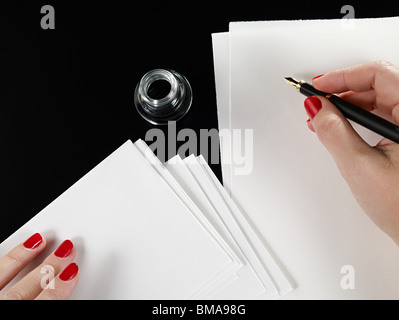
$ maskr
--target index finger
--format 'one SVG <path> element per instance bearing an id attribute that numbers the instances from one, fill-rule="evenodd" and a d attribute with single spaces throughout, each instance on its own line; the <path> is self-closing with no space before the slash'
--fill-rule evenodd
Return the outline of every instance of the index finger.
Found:
<path id="1" fill-rule="evenodd" d="M 374 91 L 375 103 L 378 107 L 387 110 L 392 108 L 399 103 L 399 68 L 386 61 L 376 61 L 374 62 L 353 66 L 329 72 L 322 76 L 313 80 L 313 84 L 316 89 L 327 92 L 336 93 L 340 93 L 349 91 L 362 92 L 373 90 Z"/>
<path id="2" fill-rule="evenodd" d="M 15 276 L 37 256 L 43 251 L 46 246 L 46 242 L 44 238 L 38 233 L 33 235 L 23 243 L 20 244 L 13 249 L 7 254 L 0 258 L 0 290 L 4 288 Z"/>
<path id="3" fill-rule="evenodd" d="M 395 67 L 390 63 L 386 61 L 377 61 L 348 67 L 329 72 L 322 76 L 313 80 L 313 85 L 319 90 L 335 93 L 339 93 L 351 90 L 352 91 L 366 91 L 372 89 L 376 89 L 386 77 L 390 78 L 391 69 Z"/>

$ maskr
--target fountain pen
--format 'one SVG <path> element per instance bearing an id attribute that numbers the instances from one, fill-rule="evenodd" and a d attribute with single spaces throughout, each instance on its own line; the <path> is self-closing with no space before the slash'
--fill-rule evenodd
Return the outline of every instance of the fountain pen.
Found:
<path id="1" fill-rule="evenodd" d="M 296 88 L 299 92 L 308 97 L 311 96 L 322 96 L 326 98 L 336 106 L 346 118 L 351 120 L 368 129 L 394 142 L 399 143 L 399 127 L 396 125 L 380 117 L 357 106 L 342 99 L 336 95 L 320 91 L 316 89 L 311 85 L 303 81 L 297 81 L 296 79 L 289 77 L 284 77 L 285 81 L 290 85 Z"/>

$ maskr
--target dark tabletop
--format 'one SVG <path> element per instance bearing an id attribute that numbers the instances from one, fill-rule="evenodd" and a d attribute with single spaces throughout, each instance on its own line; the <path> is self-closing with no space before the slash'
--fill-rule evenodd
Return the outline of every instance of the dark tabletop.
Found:
<path id="1" fill-rule="evenodd" d="M 266 1 L 250 2 L 210 3 L 187 1 L 115 1 L 86 3 L 71 1 L 48 2 L 32 1 L 14 1 L 13 5 L 1 5 L 0 72 L 2 87 L 0 98 L 1 122 L 1 199 L 0 242 L 14 232 L 127 140 L 144 139 L 147 131 L 155 127 L 141 118 L 134 107 L 133 96 L 135 86 L 146 72 L 155 68 L 171 68 L 186 76 L 192 86 L 194 98 L 191 110 L 177 125 L 177 130 L 191 127 L 198 135 L 200 129 L 218 128 L 212 54 L 211 33 L 228 31 L 229 21 L 334 18 L 342 18 L 341 8 L 345 3 Z M 357 18 L 391 16 L 399 15 L 399 11 L 390 5 L 365 1 L 353 4 Z M 55 30 L 43 30 L 40 25 L 42 5 L 53 4 L 55 11 Z M 211 168 L 221 181 L 220 164 L 211 164 Z M 177 141 L 177 148 L 183 143 Z"/>

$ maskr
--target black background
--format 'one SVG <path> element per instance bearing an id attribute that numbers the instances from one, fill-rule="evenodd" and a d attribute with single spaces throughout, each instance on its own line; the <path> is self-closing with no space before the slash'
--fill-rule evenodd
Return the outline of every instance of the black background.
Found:
<path id="1" fill-rule="evenodd" d="M 0 242 L 20 227 L 128 139 L 144 138 L 147 131 L 154 127 L 141 118 L 133 106 L 133 89 L 144 74 L 153 68 L 171 68 L 186 76 L 192 85 L 194 98 L 191 110 L 177 125 L 177 129 L 190 128 L 196 130 L 218 128 L 212 56 L 211 33 L 228 31 L 229 21 L 334 18 L 342 18 L 341 7 L 346 4 L 354 5 L 356 18 L 392 16 L 399 16 L 399 11 L 395 3 L 369 2 L 318 2 L 300 1 L 292 2 L 250 1 L 214 2 L 210 3 L 186 1 L 143 1 L 75 2 L 13 1 L 12 4 L 1 4 L 0 61 L 1 92 L 0 96 L 1 146 L 1 175 Z M 51 4 L 55 9 L 55 30 L 41 30 L 41 6 Z M 213 170 L 221 180 L 220 165 L 212 165 Z"/>

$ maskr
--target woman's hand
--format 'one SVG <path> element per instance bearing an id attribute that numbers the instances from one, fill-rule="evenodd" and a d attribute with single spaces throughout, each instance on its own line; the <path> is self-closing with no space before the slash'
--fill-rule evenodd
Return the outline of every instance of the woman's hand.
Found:
<path id="1" fill-rule="evenodd" d="M 363 209 L 375 223 L 399 245 L 399 145 L 384 138 L 376 147 L 369 146 L 355 131 L 347 120 L 333 104 L 323 97 L 311 97 L 305 100 L 305 107 L 311 120 L 308 124 L 309 128 L 316 133 L 321 141 L 333 157 L 341 173 L 351 189 L 353 194 Z M 352 103 L 370 111 L 378 108 L 388 116 L 392 117 L 394 123 L 399 125 L 399 68 L 387 62 L 379 61 L 333 71 L 313 79 L 313 84 L 316 89 L 327 92 L 340 93 L 340 97 Z"/>
<path id="2" fill-rule="evenodd" d="M 65 240 L 58 248 L 43 261 L 43 263 L 32 271 L 16 284 L 0 295 L 0 300 L 59 300 L 68 299 L 72 293 L 78 282 L 79 278 L 78 266 L 73 261 L 76 255 L 76 251 L 71 241 Z M 46 248 L 46 241 L 40 234 L 36 233 L 24 242 L 20 244 L 12 250 L 6 255 L 0 258 L 0 291 L 26 266 Z"/>

